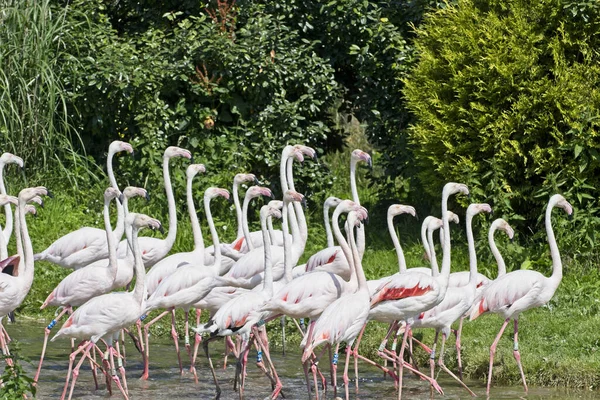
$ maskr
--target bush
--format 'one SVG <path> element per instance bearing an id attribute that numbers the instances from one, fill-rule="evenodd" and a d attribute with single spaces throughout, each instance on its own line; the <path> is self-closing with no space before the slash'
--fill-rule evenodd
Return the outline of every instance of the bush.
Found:
<path id="1" fill-rule="evenodd" d="M 522 233 L 541 219 L 542 211 L 551 192 L 561 192 L 580 210 L 579 217 L 582 222 L 600 210 L 594 190 L 600 183 L 599 164 L 600 56 L 597 51 L 600 5 L 592 2 L 576 4 L 561 0 L 526 1 L 462 0 L 456 4 L 429 14 L 417 32 L 415 44 L 419 58 L 408 78 L 404 92 L 409 106 L 417 120 L 408 134 L 421 170 L 419 175 L 430 195 L 437 195 L 444 182 L 451 180 L 463 181 L 469 185 L 474 195 L 472 201 L 488 201 L 513 223 L 520 219 Z M 593 227 L 589 225 L 577 232 L 578 244 L 585 237 L 593 244 L 597 218 Z"/>

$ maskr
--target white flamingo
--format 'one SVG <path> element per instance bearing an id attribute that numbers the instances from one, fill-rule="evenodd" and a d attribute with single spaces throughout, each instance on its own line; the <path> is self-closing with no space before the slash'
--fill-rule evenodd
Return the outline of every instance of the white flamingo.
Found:
<path id="1" fill-rule="evenodd" d="M 573 212 L 571 204 L 561 195 L 555 194 L 550 199 L 546 208 L 545 219 L 545 225 L 552 261 L 552 276 L 546 277 L 537 271 L 529 270 L 518 270 L 502 275 L 492 282 L 484 290 L 478 303 L 471 312 L 470 319 L 473 320 L 483 313 L 489 312 L 501 315 L 505 320 L 499 332 L 490 348 L 490 360 L 487 387 L 486 392 L 489 396 L 492 374 L 494 357 L 497 345 L 504 331 L 511 319 L 514 320 L 513 353 L 519 369 L 526 393 L 528 389 L 525 377 L 521 363 L 518 345 L 518 316 L 523 312 L 543 305 L 550 301 L 562 279 L 562 262 L 551 223 L 551 217 L 552 209 L 556 207 L 561 208 L 570 216 Z"/>
<path id="2" fill-rule="evenodd" d="M 105 230 L 92 227 L 82 227 L 59 238 L 43 251 L 35 255 L 35 261 L 42 260 L 51 262 L 65 268 L 78 269 L 100 259 L 106 259 L 108 256 L 108 249 Z M 130 153 L 134 152 L 132 146 L 128 143 L 120 141 L 115 141 L 110 144 L 107 160 L 107 172 L 112 187 L 118 189 L 112 166 L 112 162 L 113 156 L 117 153 L 125 151 Z M 124 230 L 123 215 L 122 207 L 118 207 L 119 215 L 116 228 L 113 232 L 117 240 L 120 240 Z"/>
<path id="3" fill-rule="evenodd" d="M 15 277 L 7 274 L 0 274 L 0 317 L 4 317 L 10 312 L 19 307 L 29 292 L 33 281 L 34 269 L 33 250 L 26 222 L 25 215 L 26 203 L 35 197 L 49 195 L 48 189 L 41 187 L 28 188 L 24 189 L 19 192 L 17 203 L 17 215 L 15 219 L 15 232 L 17 244 L 17 252 L 20 256 L 19 261 L 18 272 Z M 4 355 L 10 355 L 3 327 L 0 330 L 0 345 Z M 14 197 L 3 195 L 2 205 L 11 202 L 15 204 Z"/>
<path id="4" fill-rule="evenodd" d="M 11 209 L 10 202 L 4 205 L 5 211 L 5 224 L 4 229 L 2 229 L 0 240 L 0 260 L 5 260 L 8 256 L 7 247 L 11 237 L 13 228 L 13 214 Z M 8 164 L 15 164 L 23 168 L 23 161 L 21 158 L 10 153 L 3 153 L 0 157 L 0 194 L 7 195 L 7 193 L 4 181 L 4 167 Z"/>
<path id="5" fill-rule="evenodd" d="M 89 355 L 91 350 L 97 341 L 104 337 L 108 342 L 113 379 L 117 384 L 124 397 L 128 398 L 127 391 L 123 388 L 115 371 L 112 343 L 113 335 L 123 329 L 135 323 L 141 314 L 145 295 L 145 271 L 138 244 L 138 231 L 143 228 L 163 229 L 159 221 L 142 214 L 131 213 L 126 220 L 126 235 L 133 248 L 134 264 L 136 275 L 136 282 L 133 291 L 127 292 L 114 292 L 95 297 L 80 307 L 70 316 L 62 327 L 52 339 L 53 341 L 60 337 L 74 337 L 83 339 L 88 342 L 81 345 L 69 357 L 70 361 L 65 385 L 61 399 L 65 397 L 71 374 L 73 378 L 69 395 L 70 400 L 81 365 Z M 78 354 L 84 352 L 80 360 L 73 370 L 73 363 Z M 123 378 L 125 370 L 120 366 Z"/>
<path id="6" fill-rule="evenodd" d="M 176 239 L 177 227 L 177 214 L 175 201 L 169 171 L 169 160 L 175 157 L 183 157 L 189 159 L 193 158 L 188 150 L 173 146 L 166 148 L 163 157 L 163 176 L 168 205 L 169 221 L 168 236 L 164 239 L 149 237 L 140 237 L 139 243 L 145 267 L 149 268 L 166 256 L 171 249 Z M 125 258 L 131 249 L 128 250 L 127 240 L 123 240 L 119 245 L 118 250 L 118 258 Z"/>
<path id="7" fill-rule="evenodd" d="M 126 263 L 126 260 L 117 260 L 116 253 L 116 239 L 113 235 L 110 218 L 109 207 L 112 200 L 118 198 L 121 194 L 117 189 L 110 187 L 104 191 L 104 208 L 103 213 L 105 228 L 105 234 L 109 250 L 109 260 L 101 260 L 89 266 L 75 270 L 61 281 L 45 300 L 40 309 L 44 309 L 48 306 L 59 306 L 64 309 L 57 315 L 44 330 L 44 340 L 38 368 L 33 382 L 38 382 L 45 354 L 48 338 L 52 329 L 65 313 L 72 313 L 73 307 L 78 307 L 95 297 L 107 293 L 116 288 L 115 281 L 119 267 L 118 263 Z M 121 266 L 121 268 L 131 268 L 128 266 Z"/>
<path id="8" fill-rule="evenodd" d="M 240 398 L 243 394 L 247 353 L 251 346 L 250 337 L 252 332 L 253 340 L 260 352 L 264 352 L 274 375 L 269 375 L 265 368 L 261 365 L 262 369 L 272 381 L 274 388 L 271 398 L 276 399 L 282 387 L 270 357 L 267 345 L 256 327 L 262 317 L 261 308 L 273 295 L 273 282 L 270 239 L 266 220 L 271 217 L 281 218 L 282 212 L 275 208 L 266 205 L 261 208 L 260 215 L 263 249 L 265 270 L 263 288 L 259 291 L 249 291 L 230 301 L 220 308 L 205 326 L 193 329 L 197 332 L 210 331 L 212 337 L 240 335 L 243 339 L 245 349 L 240 355 L 241 371 Z M 208 349 L 210 339 L 205 341 L 203 345 L 211 370 L 217 393 L 216 398 L 220 396 L 221 391 Z"/>

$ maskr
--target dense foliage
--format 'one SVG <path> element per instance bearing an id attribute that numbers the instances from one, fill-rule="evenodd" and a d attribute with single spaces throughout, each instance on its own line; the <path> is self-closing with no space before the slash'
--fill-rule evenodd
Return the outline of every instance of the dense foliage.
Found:
<path id="1" fill-rule="evenodd" d="M 600 209 L 595 192 L 600 183 L 599 177 L 600 55 L 597 51 L 599 43 L 600 6 L 593 2 L 572 3 L 560 0 L 529 1 L 461 0 L 458 4 L 431 13 L 417 31 L 416 50 L 419 59 L 406 82 L 405 92 L 409 108 L 414 112 L 416 121 L 409 134 L 425 187 L 433 196 L 446 180 L 460 180 L 470 185 L 477 200 L 493 201 L 495 207 L 507 215 L 511 222 L 521 218 L 533 224 L 551 192 L 562 192 L 582 210 L 577 230 L 593 244 L 597 221 L 592 215 Z"/>

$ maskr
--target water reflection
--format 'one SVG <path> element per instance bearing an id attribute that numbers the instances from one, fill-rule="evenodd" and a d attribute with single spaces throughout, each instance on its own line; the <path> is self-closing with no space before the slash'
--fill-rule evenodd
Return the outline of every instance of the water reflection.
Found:
<path id="1" fill-rule="evenodd" d="M 127 347 L 127 375 L 130 397 L 134 399 L 208 399 L 214 396 L 214 387 L 208 364 L 203 356 L 199 356 L 197 365 L 199 384 L 194 384 L 192 373 L 187 372 L 180 377 L 173 343 L 167 338 L 152 341 L 152 353 L 150 378 L 147 382 L 138 379 L 142 372 L 142 358 L 128 338 Z M 46 357 L 40 378 L 37 397 L 41 399 L 60 399 L 67 370 L 70 344 L 67 339 L 49 343 Z M 29 376 L 34 376 L 42 344 L 44 324 L 28 321 L 21 317 L 17 323 L 7 326 L 8 333 L 21 344 L 21 354 L 33 362 L 23 365 Z M 273 358 L 284 387 L 283 391 L 287 399 L 308 399 L 299 352 L 282 356 L 281 351 L 273 349 Z M 360 363 L 359 395 L 354 394 L 354 386 L 351 382 L 351 399 L 390 399 L 396 396 L 393 383 L 389 378 L 384 380 L 381 371 Z M 224 371 L 222 364 L 224 347 L 221 340 L 211 344 L 211 354 L 218 368 L 217 374 L 222 390 L 222 399 L 238 399 L 238 394 L 232 390 L 235 366 L 231 362 Z M 245 394 L 247 399 L 263 399 L 268 397 L 271 391 L 270 381 L 254 366 L 255 352 L 250 352 Z M 89 363 L 85 363 L 80 372 L 73 397 L 77 399 L 99 399 L 108 396 L 102 374 L 99 375 L 99 390 L 95 391 Z M 600 399 L 598 393 L 586 391 L 572 391 L 532 387 L 526 399 Z M 403 399 L 424 399 L 430 397 L 430 391 L 426 384 L 407 373 L 404 380 Z M 467 399 L 471 397 L 452 380 L 441 374 L 439 382 L 446 396 L 434 396 L 439 399 Z M 494 386 L 491 399 L 520 399 L 523 395 L 522 386 L 508 387 Z M 471 380 L 468 384 L 478 396 L 485 396 L 485 383 Z M 338 383 L 342 384 L 343 364 L 338 367 Z M 182 347 L 182 362 L 189 368 L 185 351 Z M 113 398 L 121 398 L 118 389 L 113 385 Z M 334 399 L 333 392 L 330 386 L 325 399 Z M 338 395 L 343 397 L 344 389 L 342 385 L 338 388 Z M 325 366 L 324 376 L 329 377 L 329 372 Z"/>

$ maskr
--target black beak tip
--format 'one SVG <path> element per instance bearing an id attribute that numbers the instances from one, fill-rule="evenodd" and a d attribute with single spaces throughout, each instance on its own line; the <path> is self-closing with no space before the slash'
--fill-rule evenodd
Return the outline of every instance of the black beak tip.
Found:
<path id="1" fill-rule="evenodd" d="M 190 159 L 190 163 L 193 164 L 194 163 L 194 159 L 193 155 Z"/>
<path id="2" fill-rule="evenodd" d="M 124 196 L 122 192 L 117 198 L 120 204 L 123 204 L 124 200 Z"/>
<path id="3" fill-rule="evenodd" d="M 255 186 L 256 185 L 260 185 L 260 182 L 259 181 L 255 176 L 254 181 Z"/>
<path id="4" fill-rule="evenodd" d="M 44 204 L 43 199 L 39 205 L 42 209 L 44 208 Z"/>
<path id="5" fill-rule="evenodd" d="M 371 169 L 373 169 L 372 159 L 369 159 L 368 163 L 368 167 Z"/>
<path id="6" fill-rule="evenodd" d="M 317 152 L 315 152 L 313 158 L 314 161 L 317 162 L 318 162 L 318 157 Z"/>
<path id="7" fill-rule="evenodd" d="M 419 221 L 419 217 L 417 213 L 415 213 L 415 217 L 417 221 Z"/>
<path id="8" fill-rule="evenodd" d="M 233 199 L 234 198 L 230 197 L 228 198 L 227 199 L 230 204 L 232 204 L 233 203 Z"/>
<path id="9" fill-rule="evenodd" d="M 365 217 L 364 224 L 365 225 L 369 224 L 369 217 L 367 217 L 366 219 Z"/>
<path id="10" fill-rule="evenodd" d="M 134 157 L 135 153 L 135 151 L 133 150 L 128 154 L 132 157 Z"/>
<path id="11" fill-rule="evenodd" d="M 150 194 L 147 192 L 146 191 L 145 199 L 148 203 L 150 200 Z"/>
<path id="12" fill-rule="evenodd" d="M 164 233 L 164 229 L 162 225 L 160 225 L 158 229 L 163 235 Z"/>
<path id="13" fill-rule="evenodd" d="M 568 215 L 568 219 L 571 221 L 573 220 L 574 216 L 574 212 L 572 212 L 572 213 Z"/>
<path id="14" fill-rule="evenodd" d="M 38 217 L 37 213 L 35 213 L 33 214 L 34 218 L 38 218 Z"/>
<path id="15" fill-rule="evenodd" d="M 302 205 L 305 210 L 307 207 L 307 201 L 305 197 L 304 197 L 301 202 Z"/>
<path id="16" fill-rule="evenodd" d="M 271 192 L 270 198 L 273 199 L 275 199 L 275 197 L 274 193 Z"/>
<path id="17" fill-rule="evenodd" d="M 47 196 L 51 198 L 55 198 L 54 197 L 53 193 L 49 190 L 47 190 Z"/>

